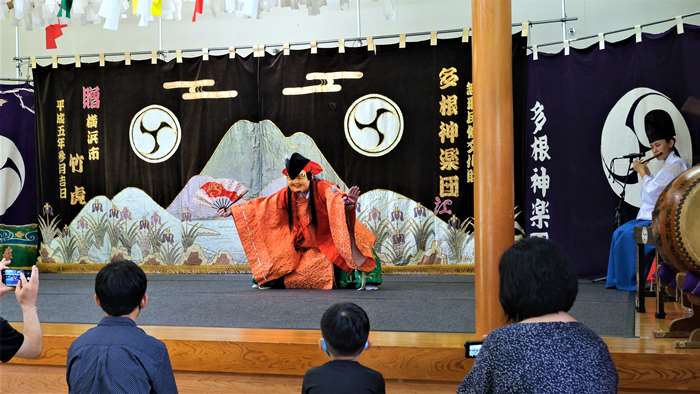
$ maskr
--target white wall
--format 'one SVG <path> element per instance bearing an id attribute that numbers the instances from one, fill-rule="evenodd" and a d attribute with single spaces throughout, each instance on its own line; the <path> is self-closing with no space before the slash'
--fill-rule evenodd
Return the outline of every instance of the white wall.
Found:
<path id="1" fill-rule="evenodd" d="M 297 10 L 278 8 L 264 14 L 258 19 L 247 19 L 226 14 L 214 17 L 207 9 L 195 24 L 189 21 L 194 3 L 185 3 L 183 10 L 183 21 L 163 21 L 162 26 L 162 49 L 216 47 L 329 39 L 357 36 L 356 0 L 352 0 L 350 8 L 345 10 L 322 8 L 320 16 L 309 16 L 305 9 Z M 388 20 L 384 17 L 383 0 L 360 0 L 360 13 L 361 35 L 376 35 L 458 28 L 471 25 L 471 0 L 394 0 L 397 5 L 397 13 L 394 19 Z M 580 18 L 566 25 L 576 30 L 574 38 L 650 22 L 700 10 L 700 0 L 565 0 L 567 16 Z M 122 22 L 118 32 L 104 30 L 100 25 L 86 25 L 72 24 L 58 41 L 59 50 L 44 50 L 44 29 L 33 31 L 20 30 L 20 52 L 22 56 L 151 50 L 158 48 L 158 22 L 142 29 L 136 26 L 136 19 L 132 17 Z M 562 0 L 513 0 L 513 21 L 560 18 L 562 14 Z M 6 20 L 0 23 L 0 77 L 14 77 L 15 32 L 13 26 Z M 562 41 L 562 24 L 532 26 L 530 43 Z M 644 29 L 650 33 L 667 29 L 671 24 Z M 631 33 L 622 33 L 608 38 L 617 41 Z M 688 19 L 689 23 L 700 24 L 700 16 Z M 561 48 L 556 46 L 540 49 L 554 52 Z M 578 47 L 589 45 L 591 41 L 571 44 Z M 73 62 L 67 58 L 64 62 Z"/>
<path id="2" fill-rule="evenodd" d="M 579 20 L 570 24 L 576 28 L 576 37 L 582 37 L 633 26 L 670 18 L 678 15 L 687 14 L 700 11 L 700 1 L 696 0 L 575 0 L 568 0 L 567 5 L 567 13 L 572 16 L 578 16 Z M 644 32 L 656 33 L 664 31 L 672 27 L 675 23 L 668 23 L 659 25 L 643 28 Z M 633 34 L 631 31 L 606 37 L 610 41 L 617 41 Z M 685 23 L 700 24 L 700 16 L 685 19 Z M 585 47 L 598 39 L 575 44 L 576 47 Z"/>
<path id="3" fill-rule="evenodd" d="M 0 77 L 14 77 L 15 73 L 13 68 L 14 64 L 11 60 L 15 53 L 14 34 L 14 30 L 10 27 L 5 19 L 5 21 L 0 22 Z"/>

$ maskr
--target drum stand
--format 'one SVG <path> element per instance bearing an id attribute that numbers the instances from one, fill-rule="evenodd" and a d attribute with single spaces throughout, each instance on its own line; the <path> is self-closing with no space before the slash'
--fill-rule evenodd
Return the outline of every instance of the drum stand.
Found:
<path id="1" fill-rule="evenodd" d="M 686 317 L 673 320 L 669 326 L 668 331 L 658 331 L 654 333 L 654 338 L 688 338 L 688 341 L 680 341 L 676 343 L 676 348 L 700 348 L 700 297 L 686 293 L 681 293 L 681 300 L 687 300 L 692 309 L 692 315 Z M 682 273 L 677 275 L 677 283 L 683 283 Z"/>
<path id="2" fill-rule="evenodd" d="M 658 331 L 654 333 L 654 338 L 689 338 L 689 342 L 695 342 L 698 348 L 700 348 L 700 305 L 692 305 L 693 314 L 690 316 L 673 320 L 669 326 L 668 331 Z"/>
<path id="3" fill-rule="evenodd" d="M 656 309 L 655 314 L 656 319 L 665 319 L 666 316 L 664 302 L 665 290 L 665 286 L 661 283 L 660 272 L 662 262 L 661 262 L 658 251 L 656 253 L 656 270 L 654 282 L 655 288 Z"/>
<path id="4" fill-rule="evenodd" d="M 657 319 L 663 319 L 665 316 L 663 305 L 663 295 L 660 291 L 659 268 L 660 261 L 658 253 L 655 253 L 657 264 L 656 279 L 654 283 L 657 291 L 653 292 L 647 290 L 646 281 L 647 274 L 646 265 L 645 245 L 650 244 L 656 244 L 658 238 L 650 226 L 636 226 L 634 229 L 634 238 L 637 250 L 636 257 L 636 268 L 637 294 L 635 301 L 636 312 L 645 313 L 645 297 L 655 297 L 657 301 L 656 313 L 655 315 Z"/>
<path id="5" fill-rule="evenodd" d="M 700 329 L 696 329 L 691 332 L 688 341 L 680 341 L 676 343 L 676 348 L 683 349 L 700 349 Z"/>
<path id="6" fill-rule="evenodd" d="M 693 314 L 688 317 L 674 320 L 670 325 L 668 334 L 672 334 L 675 336 L 666 335 L 665 338 L 689 338 L 685 341 L 680 341 L 676 343 L 676 348 L 691 349 L 700 349 L 700 297 L 689 295 L 689 299 L 691 303 Z M 682 336 L 681 334 L 686 334 Z"/>

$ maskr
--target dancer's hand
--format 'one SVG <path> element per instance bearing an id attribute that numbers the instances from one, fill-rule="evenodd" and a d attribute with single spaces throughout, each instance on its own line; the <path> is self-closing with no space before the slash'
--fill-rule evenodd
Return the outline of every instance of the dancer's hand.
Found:
<path id="1" fill-rule="evenodd" d="M 360 190 L 358 186 L 352 186 L 348 191 L 344 198 L 345 205 L 351 206 L 355 205 L 358 199 L 360 194 Z"/>
<path id="2" fill-rule="evenodd" d="M 231 216 L 231 212 L 230 209 L 224 208 L 220 208 L 217 210 L 217 214 L 222 217 L 227 217 Z"/>

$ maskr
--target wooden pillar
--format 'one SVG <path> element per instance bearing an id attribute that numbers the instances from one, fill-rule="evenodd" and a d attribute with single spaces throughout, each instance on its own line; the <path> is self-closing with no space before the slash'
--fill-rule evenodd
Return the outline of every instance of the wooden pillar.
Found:
<path id="1" fill-rule="evenodd" d="M 476 311 L 476 334 L 483 335 L 504 324 L 505 320 L 499 301 L 499 285 L 498 264 L 501 254 L 514 243 L 514 163 L 513 130 L 511 6 L 511 0 L 472 0 L 473 41 L 472 60 L 472 78 L 474 86 L 475 202 L 475 247 L 476 268 L 475 289 Z"/>

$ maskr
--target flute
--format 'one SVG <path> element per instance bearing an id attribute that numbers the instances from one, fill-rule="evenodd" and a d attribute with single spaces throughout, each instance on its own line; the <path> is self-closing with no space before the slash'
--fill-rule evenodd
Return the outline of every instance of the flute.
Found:
<path id="1" fill-rule="evenodd" d="M 640 164 L 645 164 L 654 159 L 660 156 L 662 154 L 660 153 L 657 154 L 653 156 L 648 158 L 641 161 L 640 160 Z"/>

